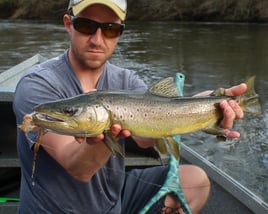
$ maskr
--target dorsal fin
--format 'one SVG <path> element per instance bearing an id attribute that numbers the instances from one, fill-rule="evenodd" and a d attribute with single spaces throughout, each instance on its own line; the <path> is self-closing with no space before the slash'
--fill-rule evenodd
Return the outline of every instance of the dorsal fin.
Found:
<path id="1" fill-rule="evenodd" d="M 178 88 L 177 88 L 173 77 L 168 77 L 161 80 L 157 83 L 152 86 L 149 90 L 149 92 L 155 95 L 159 96 L 170 97 L 174 97 L 179 95 L 180 93 Z"/>

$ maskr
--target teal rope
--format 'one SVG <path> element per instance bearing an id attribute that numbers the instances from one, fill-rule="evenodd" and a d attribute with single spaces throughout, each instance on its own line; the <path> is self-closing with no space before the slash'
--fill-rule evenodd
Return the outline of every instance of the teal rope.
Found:
<path id="1" fill-rule="evenodd" d="M 180 201 L 185 213 L 188 214 L 192 214 L 192 213 L 186 200 L 180 184 L 179 171 L 178 169 L 179 165 L 179 161 L 172 155 L 170 155 L 169 164 L 169 170 L 164 183 L 160 189 L 157 193 L 145 206 L 139 213 L 140 214 L 146 214 L 154 204 L 158 202 L 161 198 L 168 194 L 171 194 L 176 197 Z M 178 96 L 183 96 L 183 92 L 185 76 L 181 73 L 176 73 L 175 83 L 177 88 L 179 89 L 178 94 Z M 173 137 L 178 143 L 178 145 L 181 141 L 181 139 L 179 135 Z"/>
<path id="2" fill-rule="evenodd" d="M 140 214 L 146 214 L 154 204 L 156 204 L 160 199 L 168 194 L 171 194 L 176 197 L 180 201 L 185 213 L 187 214 L 191 214 L 191 211 L 187 203 L 185 198 L 181 187 L 180 182 L 178 171 L 179 162 L 175 159 L 175 157 L 171 155 L 170 158 L 169 166 L 169 170 L 165 181 L 163 185 L 158 192 L 145 206 L 139 213 Z"/>

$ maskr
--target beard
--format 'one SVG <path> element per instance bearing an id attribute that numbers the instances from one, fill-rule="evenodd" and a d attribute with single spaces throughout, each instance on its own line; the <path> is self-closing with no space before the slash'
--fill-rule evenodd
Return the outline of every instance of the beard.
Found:
<path id="1" fill-rule="evenodd" d="M 74 56 L 76 61 L 82 69 L 87 70 L 98 70 L 103 67 L 103 66 L 107 60 L 107 58 L 103 58 L 91 56 L 91 54 L 87 52 L 83 52 L 81 53 L 74 53 Z"/>
<path id="2" fill-rule="evenodd" d="M 72 44 L 70 49 L 73 60 L 75 60 L 75 64 L 81 68 L 83 70 L 93 70 L 91 71 L 98 70 L 98 72 L 101 68 L 101 71 L 103 67 L 106 62 L 110 57 L 112 54 L 112 52 L 107 54 L 107 50 L 104 48 L 92 45 L 91 45 L 88 47 L 84 48 L 78 47 Z"/>

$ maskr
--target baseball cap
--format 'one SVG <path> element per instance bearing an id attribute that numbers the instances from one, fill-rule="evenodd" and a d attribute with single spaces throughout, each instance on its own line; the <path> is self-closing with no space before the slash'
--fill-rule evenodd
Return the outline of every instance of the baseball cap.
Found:
<path id="1" fill-rule="evenodd" d="M 87 7 L 93 4 L 102 4 L 108 7 L 114 11 L 121 20 L 124 20 L 126 16 L 127 4 L 126 0 L 70 0 L 68 8 L 68 10 L 72 10 L 73 15 L 75 16 L 78 14 Z"/>

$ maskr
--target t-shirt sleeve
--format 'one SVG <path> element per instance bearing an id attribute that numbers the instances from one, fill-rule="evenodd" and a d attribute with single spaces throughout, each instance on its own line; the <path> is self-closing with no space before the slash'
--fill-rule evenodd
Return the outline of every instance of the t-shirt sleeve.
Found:
<path id="1" fill-rule="evenodd" d="M 129 90 L 140 91 L 146 91 L 148 87 L 147 86 L 143 80 L 141 79 L 140 78 L 138 75 L 133 72 L 130 73 L 129 84 Z"/>
<path id="2" fill-rule="evenodd" d="M 59 99 L 60 95 L 58 94 L 54 84 L 48 80 L 45 76 L 39 75 L 36 71 L 29 74 L 24 76 L 23 76 L 17 85 L 13 102 L 13 109 L 16 116 L 17 124 L 18 126 L 23 122 L 23 118 L 26 114 L 30 114 L 34 111 L 34 107 L 42 103 L 54 100 Z M 27 137 L 31 147 L 36 140 L 37 132 L 30 132 Z"/>

